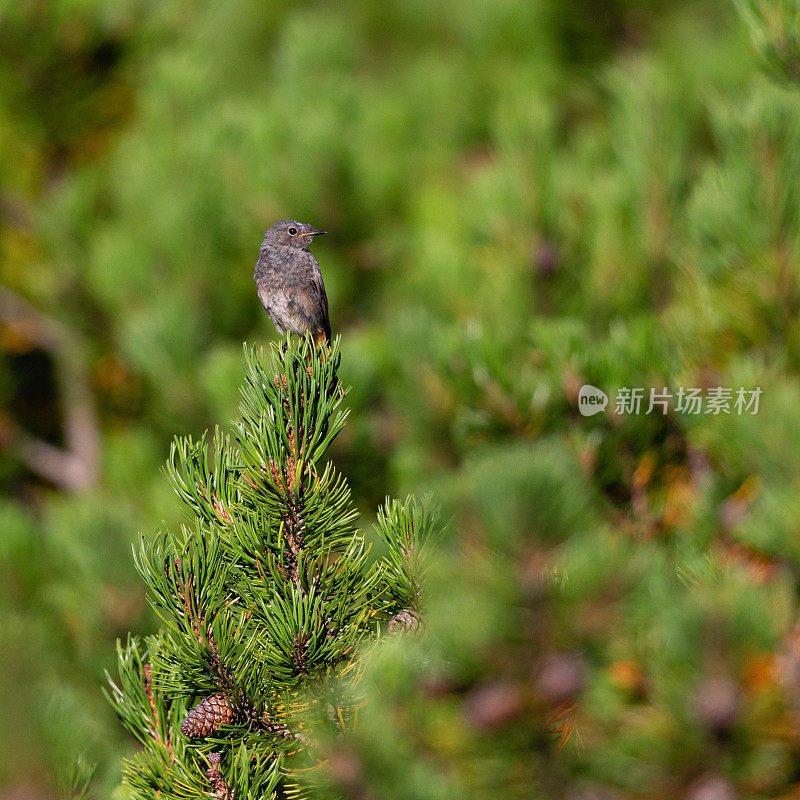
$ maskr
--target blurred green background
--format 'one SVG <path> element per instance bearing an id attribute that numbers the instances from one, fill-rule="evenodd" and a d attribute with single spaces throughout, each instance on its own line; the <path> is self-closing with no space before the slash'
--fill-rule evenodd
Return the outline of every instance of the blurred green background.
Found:
<path id="1" fill-rule="evenodd" d="M 723 674 L 741 700 L 741 736 L 711 764 L 743 796 L 774 797 L 799 781 L 797 728 L 787 683 L 800 563 L 800 260 L 800 105 L 797 4 L 789 0 L 732 4 L 718 0 L 440 0 L 344 0 L 334 3 L 53 0 L 0 1 L 0 631 L 0 798 L 54 797 L 57 773 L 80 753 L 98 765 L 97 797 L 107 797 L 118 780 L 120 755 L 133 750 L 99 692 L 116 637 L 154 628 L 129 553 L 135 534 L 175 520 L 179 508 L 159 470 L 174 434 L 196 434 L 236 414 L 242 344 L 275 336 L 253 288 L 252 273 L 263 231 L 277 219 L 303 219 L 330 232 L 315 248 L 327 284 L 334 332 L 341 333 L 352 417 L 333 454 L 369 522 L 384 495 L 432 491 L 445 505 L 455 548 L 477 543 L 511 565 L 539 573 L 557 552 L 569 581 L 556 609 L 548 641 L 583 656 L 588 677 L 583 773 L 626 792 L 639 780 L 660 787 L 652 796 L 679 797 L 703 777 L 679 764 L 708 754 L 665 732 L 686 721 L 684 697 Z M 620 387 L 762 386 L 759 415 L 578 415 L 576 392 L 585 381 L 613 393 Z M 452 622 L 454 647 L 487 647 L 485 638 Z"/>

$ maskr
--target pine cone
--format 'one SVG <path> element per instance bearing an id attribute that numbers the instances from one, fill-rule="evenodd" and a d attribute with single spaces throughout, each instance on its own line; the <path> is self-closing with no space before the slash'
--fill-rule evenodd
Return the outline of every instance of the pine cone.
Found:
<path id="1" fill-rule="evenodd" d="M 206 698 L 189 711 L 181 724 L 181 733 L 185 736 L 191 738 L 198 738 L 207 736 L 217 731 L 223 725 L 234 721 L 236 715 L 230 696 L 223 694 L 217 694 Z"/>
<path id="2" fill-rule="evenodd" d="M 221 761 L 221 754 L 218 752 L 211 752 L 208 756 L 210 767 L 206 772 L 211 788 L 214 792 L 214 797 L 218 800 L 234 800 L 235 796 L 235 792 L 229 789 L 219 769 L 219 765 Z"/>
<path id="3" fill-rule="evenodd" d="M 422 626 L 422 620 L 420 614 L 412 610 L 404 610 L 395 615 L 389 622 L 388 629 L 390 633 L 404 631 L 411 633 L 421 632 Z"/>

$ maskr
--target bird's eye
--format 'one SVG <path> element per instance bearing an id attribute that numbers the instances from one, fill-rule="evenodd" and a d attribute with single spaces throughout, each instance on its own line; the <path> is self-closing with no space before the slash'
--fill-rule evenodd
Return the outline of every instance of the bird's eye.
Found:
<path id="1" fill-rule="evenodd" d="M 297 233 L 297 229 L 293 227 L 288 228 L 288 232 L 290 235 L 294 235 Z"/>

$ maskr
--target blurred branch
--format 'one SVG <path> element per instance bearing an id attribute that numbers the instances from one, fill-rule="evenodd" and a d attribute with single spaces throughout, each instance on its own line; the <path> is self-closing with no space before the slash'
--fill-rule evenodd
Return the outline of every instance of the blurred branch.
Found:
<path id="1" fill-rule="evenodd" d="M 0 446 L 12 452 L 35 473 L 67 491 L 82 491 L 94 485 L 98 475 L 100 431 L 88 374 L 85 364 L 85 347 L 79 336 L 61 323 L 44 314 L 14 292 L 0 285 L 0 321 L 51 354 L 56 369 L 63 420 L 65 447 L 61 448 L 50 444 L 31 435 L 11 420 L 3 420 Z"/>

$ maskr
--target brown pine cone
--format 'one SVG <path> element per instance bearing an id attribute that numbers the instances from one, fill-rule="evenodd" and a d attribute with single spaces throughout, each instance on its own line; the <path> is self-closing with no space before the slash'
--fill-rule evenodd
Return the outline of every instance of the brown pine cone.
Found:
<path id="1" fill-rule="evenodd" d="M 223 694 L 217 694 L 206 698 L 189 711 L 181 724 L 181 733 L 185 736 L 191 738 L 198 738 L 207 736 L 217 731 L 223 725 L 234 721 L 236 715 L 230 696 Z"/>
<path id="2" fill-rule="evenodd" d="M 404 610 L 395 615 L 389 622 L 388 629 L 390 633 L 405 631 L 411 633 L 421 632 L 422 626 L 422 620 L 420 614 L 412 610 Z"/>
<path id="3" fill-rule="evenodd" d="M 206 773 L 208 779 L 216 800 L 235 800 L 235 792 L 229 789 L 224 778 L 219 769 L 219 765 L 221 761 L 221 754 L 218 752 L 213 752 L 208 754 L 208 759 L 210 766 Z"/>

